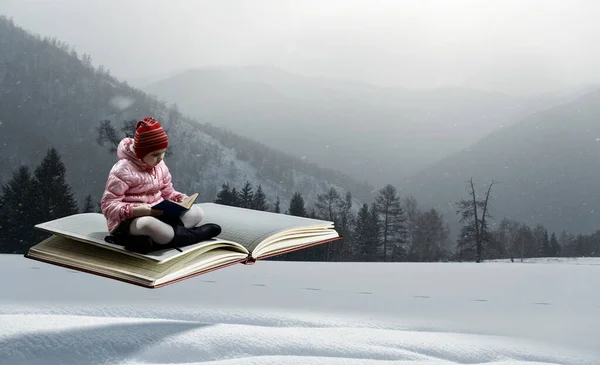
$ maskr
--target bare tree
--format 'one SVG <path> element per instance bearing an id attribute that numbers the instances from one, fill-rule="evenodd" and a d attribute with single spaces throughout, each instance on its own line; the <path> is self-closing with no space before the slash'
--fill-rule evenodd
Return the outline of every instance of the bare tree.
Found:
<path id="1" fill-rule="evenodd" d="M 115 129 L 112 125 L 110 120 L 102 120 L 97 128 L 97 133 L 98 133 L 96 141 L 100 146 L 104 146 L 105 143 L 109 143 L 110 145 L 109 149 L 111 153 L 115 153 L 121 139 L 118 135 Z"/>
<path id="2" fill-rule="evenodd" d="M 457 214 L 462 214 L 460 222 L 464 224 L 458 241 L 458 251 L 464 250 L 469 251 L 474 243 L 475 249 L 475 259 L 477 263 L 481 262 L 483 250 L 483 243 L 488 241 L 490 236 L 487 224 L 486 218 L 490 217 L 488 207 L 491 189 L 495 182 L 493 181 L 488 187 L 484 200 L 478 200 L 472 178 L 468 181 L 470 200 L 462 200 L 458 203 L 459 207 Z M 478 209 L 482 209 L 481 218 L 479 218 Z"/>

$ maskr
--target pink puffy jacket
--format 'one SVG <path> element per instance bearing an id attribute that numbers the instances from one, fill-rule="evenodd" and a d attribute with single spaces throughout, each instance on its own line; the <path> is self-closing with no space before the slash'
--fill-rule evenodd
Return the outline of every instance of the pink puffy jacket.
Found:
<path id="1" fill-rule="evenodd" d="M 125 138 L 118 144 L 117 155 L 119 159 L 111 169 L 107 180 L 104 193 L 101 199 L 101 211 L 106 218 L 109 232 L 113 232 L 123 220 L 133 217 L 133 208 L 141 203 L 154 205 L 165 199 L 180 202 L 188 196 L 173 189 L 170 172 L 163 160 L 153 168 L 146 164 L 135 155 L 132 149 L 133 138 Z"/>

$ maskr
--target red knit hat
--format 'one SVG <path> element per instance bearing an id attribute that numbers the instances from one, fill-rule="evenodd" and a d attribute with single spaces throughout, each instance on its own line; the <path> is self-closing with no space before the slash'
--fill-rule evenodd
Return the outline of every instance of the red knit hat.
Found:
<path id="1" fill-rule="evenodd" d="M 168 138 L 164 130 L 158 121 L 150 117 L 139 121 L 136 125 L 136 129 L 134 139 L 133 150 L 138 158 L 143 159 L 147 154 L 157 150 L 167 148 L 168 144 Z"/>

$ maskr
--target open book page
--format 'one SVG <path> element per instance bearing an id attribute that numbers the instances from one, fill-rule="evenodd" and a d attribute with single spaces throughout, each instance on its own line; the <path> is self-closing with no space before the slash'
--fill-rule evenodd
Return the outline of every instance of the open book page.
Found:
<path id="1" fill-rule="evenodd" d="M 164 264 L 158 264 L 134 257 L 120 254 L 114 251 L 104 249 L 97 246 L 87 244 L 60 236 L 52 236 L 31 248 L 30 252 L 32 256 L 81 268 L 95 271 L 140 282 L 153 282 L 165 277 L 176 277 L 205 266 L 221 256 L 221 259 L 233 261 L 245 258 L 246 254 L 242 252 L 235 253 L 230 250 L 225 250 L 217 248 L 205 247 L 191 254 L 174 259 Z"/>
<path id="2" fill-rule="evenodd" d="M 181 248 L 182 252 L 172 249 L 159 250 L 148 254 L 141 254 L 125 250 L 123 246 L 109 243 L 104 240 L 105 236 L 109 235 L 105 217 L 99 213 L 81 213 L 37 224 L 35 228 L 51 233 L 63 236 L 91 244 L 100 246 L 107 249 L 114 250 L 127 255 L 159 263 L 165 263 L 169 261 L 201 248 L 207 244 L 212 244 L 215 242 L 202 242 Z M 239 244 L 226 242 L 221 242 L 223 247 L 232 246 L 233 250 L 243 249 Z"/>
<path id="3" fill-rule="evenodd" d="M 278 254 L 278 253 L 295 249 L 317 242 L 337 239 L 339 236 L 336 231 L 331 231 L 327 234 L 318 234 L 319 240 L 315 240 L 315 234 L 299 234 L 288 237 L 285 240 L 275 241 L 254 253 L 252 254 L 256 258 L 260 258 L 260 256 L 266 256 Z"/>
<path id="4" fill-rule="evenodd" d="M 190 196 L 189 196 L 181 202 L 181 205 L 184 206 L 189 209 L 193 204 L 197 198 L 198 197 L 198 193 L 196 193 Z"/>
<path id="5" fill-rule="evenodd" d="M 279 232 L 295 229 L 316 229 L 320 230 L 329 228 L 333 228 L 333 222 L 293 216 L 241 208 L 212 203 L 202 203 L 197 204 L 204 212 L 204 218 L 202 223 L 215 223 L 221 226 L 222 232 L 218 237 L 227 240 L 237 242 L 246 247 L 251 253 L 260 242 L 273 235 Z"/>

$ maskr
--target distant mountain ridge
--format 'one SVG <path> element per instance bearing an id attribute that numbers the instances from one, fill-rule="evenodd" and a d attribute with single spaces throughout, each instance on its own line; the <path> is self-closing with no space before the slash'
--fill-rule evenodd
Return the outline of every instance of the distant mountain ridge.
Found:
<path id="1" fill-rule="evenodd" d="M 574 101 L 538 112 L 510 126 L 504 127 L 457 153 L 439 161 L 420 172 L 403 181 L 398 181 L 397 185 L 403 194 L 415 195 L 421 204 L 438 208 L 457 228 L 459 219 L 455 212 L 457 200 L 468 197 L 465 182 L 473 176 L 480 197 L 485 193 L 486 185 L 493 180 L 500 183 L 492 187 L 491 213 L 498 224 L 504 216 L 534 225 L 540 223 L 553 232 L 590 233 L 600 229 L 600 89 L 586 94 Z"/>
<path id="2" fill-rule="evenodd" d="M 369 197 L 372 187 L 356 181 L 341 173 L 312 164 L 248 139 L 188 118 L 176 109 L 111 76 L 102 66 L 93 67 L 89 55 L 79 55 L 67 45 L 57 40 L 33 35 L 15 25 L 5 17 L 0 16 L 0 133 L 4 137 L 0 147 L 0 183 L 6 182 L 19 165 L 36 166 L 51 145 L 58 150 L 67 169 L 67 181 L 72 187 L 80 203 L 89 192 L 96 203 L 100 199 L 109 170 L 116 159 L 116 154 L 108 152 L 108 146 L 100 146 L 96 143 L 98 126 L 102 120 L 111 120 L 119 133 L 123 121 L 138 120 L 147 116 L 155 116 L 168 130 L 172 155 L 167 160 L 177 189 L 187 192 L 200 192 L 201 200 L 212 200 L 222 183 L 227 182 L 240 189 L 247 180 L 256 188 L 260 183 L 272 208 L 278 195 L 281 201 L 281 209 L 285 210 L 295 190 L 301 192 L 308 204 L 316 201 L 316 195 L 334 187 L 342 193 L 349 189 L 356 198 Z"/>
<path id="3" fill-rule="evenodd" d="M 324 166 L 342 171 L 356 178 L 379 186 L 406 178 L 423 168 L 475 142 L 495 130 L 511 124 L 523 117 L 544 108 L 564 102 L 577 95 L 577 89 L 559 97 L 551 95 L 535 98 L 520 98 L 501 93 L 488 92 L 457 87 L 449 87 L 430 90 L 416 90 L 380 87 L 363 83 L 297 75 L 274 67 L 264 66 L 216 67 L 188 70 L 145 86 L 144 90 L 170 102 L 176 102 L 184 112 L 276 148 Z"/>

